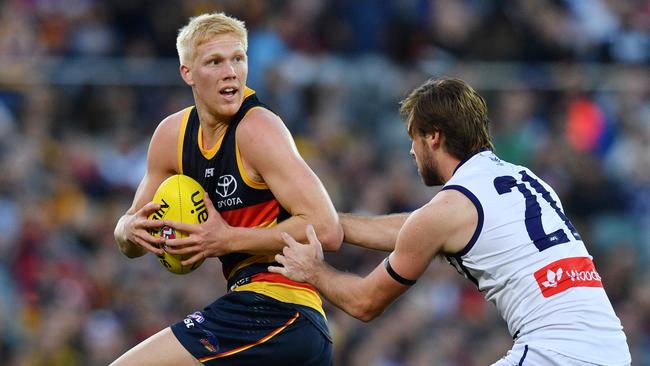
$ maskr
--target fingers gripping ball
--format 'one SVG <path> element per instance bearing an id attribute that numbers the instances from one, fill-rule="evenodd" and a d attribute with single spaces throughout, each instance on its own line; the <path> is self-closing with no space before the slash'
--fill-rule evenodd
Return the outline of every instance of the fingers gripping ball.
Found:
<path id="1" fill-rule="evenodd" d="M 190 177 L 185 175 L 173 175 L 161 183 L 154 196 L 152 201 L 161 205 L 160 209 L 149 216 L 149 219 L 171 220 L 189 224 L 199 224 L 205 222 L 209 216 L 204 201 L 204 189 L 197 181 Z M 162 256 L 158 256 L 158 261 L 169 271 L 176 274 L 186 274 L 193 271 L 201 265 L 203 260 L 196 262 L 190 266 L 183 266 L 180 262 L 190 256 L 173 255 L 165 251 Z M 155 236 L 159 236 L 170 239 L 186 237 L 187 236 L 184 232 L 178 231 L 171 227 L 164 226 L 159 230 L 151 233 Z"/>

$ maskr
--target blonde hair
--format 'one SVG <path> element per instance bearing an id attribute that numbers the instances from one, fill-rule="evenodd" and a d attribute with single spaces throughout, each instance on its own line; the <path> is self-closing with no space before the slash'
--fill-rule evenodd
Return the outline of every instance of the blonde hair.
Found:
<path id="1" fill-rule="evenodd" d="M 196 49 L 199 45 L 215 35 L 226 34 L 231 33 L 240 38 L 246 52 L 247 48 L 247 31 L 244 22 L 223 13 L 214 13 L 210 14 L 204 14 L 191 18 L 187 25 L 180 29 L 177 38 L 176 45 L 181 65 L 188 65 L 188 62 L 192 62 L 196 55 Z"/>

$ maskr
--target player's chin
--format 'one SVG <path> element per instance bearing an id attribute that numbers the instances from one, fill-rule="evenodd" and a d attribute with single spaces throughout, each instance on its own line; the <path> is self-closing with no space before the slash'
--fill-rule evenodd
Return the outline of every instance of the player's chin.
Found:
<path id="1" fill-rule="evenodd" d="M 217 110 L 219 114 L 223 116 L 227 116 L 231 117 L 235 115 L 239 110 L 241 105 L 241 103 L 229 102 L 223 102 L 218 106 Z"/>

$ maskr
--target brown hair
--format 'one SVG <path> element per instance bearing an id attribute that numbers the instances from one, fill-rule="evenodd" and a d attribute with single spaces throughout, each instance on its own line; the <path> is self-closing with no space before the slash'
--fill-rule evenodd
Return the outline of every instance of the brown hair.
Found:
<path id="1" fill-rule="evenodd" d="M 442 78 L 438 79 L 430 79 L 414 90 L 401 102 L 400 113 L 407 125 L 407 130 L 412 139 L 417 135 L 421 136 L 438 132 L 444 137 L 444 145 L 448 153 L 460 160 L 467 158 L 485 149 L 493 149 L 488 126 L 489 122 L 485 100 L 470 86 L 462 80 L 453 78 Z"/>

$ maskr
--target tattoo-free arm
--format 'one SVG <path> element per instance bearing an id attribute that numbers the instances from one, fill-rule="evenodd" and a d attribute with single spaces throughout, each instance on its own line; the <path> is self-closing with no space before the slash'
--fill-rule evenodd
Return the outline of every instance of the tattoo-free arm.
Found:
<path id="1" fill-rule="evenodd" d="M 114 229 L 114 237 L 120 251 L 129 258 L 140 257 L 149 251 L 161 255 L 163 251 L 157 247 L 163 242 L 161 238 L 150 235 L 149 230 L 161 226 L 160 221 L 148 220 L 148 216 L 158 209 L 158 205 L 150 202 L 158 187 L 166 178 L 176 173 L 177 169 L 176 150 L 179 126 L 183 111 L 170 116 L 161 122 L 152 136 L 147 155 L 147 170 L 137 189 L 131 206 L 124 215 L 119 218 Z"/>
<path id="2" fill-rule="evenodd" d="M 406 220 L 410 213 L 404 213 L 376 216 L 364 216 L 347 213 L 339 213 L 339 218 L 344 234 L 344 242 L 365 248 L 386 251 L 392 251 L 395 247 L 398 233 Z"/>
<path id="3" fill-rule="evenodd" d="M 371 273 L 364 277 L 339 271 L 333 268 L 323 261 L 322 250 L 316 234 L 308 228 L 307 233 L 309 244 L 300 244 L 288 235 L 283 237 L 287 244 L 282 255 L 276 255 L 276 260 L 283 267 L 268 267 L 271 272 L 280 273 L 293 280 L 310 283 L 315 286 L 324 297 L 350 315 L 363 321 L 369 321 L 380 315 L 395 299 L 410 287 L 399 282 L 389 274 L 383 262 L 378 265 Z M 428 224 L 430 220 L 426 217 L 427 213 L 421 208 L 409 216 L 399 233 L 395 249 L 389 257 L 392 268 L 400 277 L 411 280 L 416 280 L 425 271 L 434 255 L 440 250 L 442 241 L 439 234 Z"/>
<path id="4" fill-rule="evenodd" d="M 243 252 L 253 254 L 276 253 L 282 250 L 284 243 L 280 235 L 281 232 L 287 232 L 300 240 L 306 240 L 304 229 L 307 224 L 313 225 L 326 250 L 338 250 L 342 240 L 342 232 L 336 212 L 329 196 L 320 180 L 299 154 L 292 137 L 278 116 L 265 109 L 256 108 L 251 110 L 237 130 L 237 142 L 241 153 L 242 163 L 250 179 L 260 181 L 267 185 L 281 205 L 290 213 L 291 217 L 271 228 L 231 228 L 230 233 L 231 241 L 229 250 L 233 252 Z"/>

